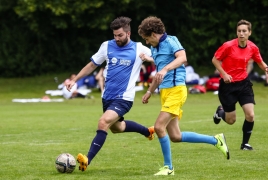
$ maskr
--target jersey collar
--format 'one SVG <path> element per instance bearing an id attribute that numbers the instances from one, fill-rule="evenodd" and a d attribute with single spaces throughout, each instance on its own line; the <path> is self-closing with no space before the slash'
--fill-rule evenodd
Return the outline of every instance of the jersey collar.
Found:
<path id="1" fill-rule="evenodd" d="M 156 46 L 157 50 L 158 52 L 159 50 L 159 44 L 164 41 L 167 37 L 167 33 L 165 33 L 160 37 L 158 45 Z"/>

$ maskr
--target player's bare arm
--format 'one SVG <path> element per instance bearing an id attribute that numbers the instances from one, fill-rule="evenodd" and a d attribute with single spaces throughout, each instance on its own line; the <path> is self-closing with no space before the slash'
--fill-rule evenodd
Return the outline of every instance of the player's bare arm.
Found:
<path id="1" fill-rule="evenodd" d="M 140 57 L 142 61 L 153 62 L 154 62 L 153 58 L 149 56 L 144 53 L 142 53 L 138 56 Z"/>
<path id="2" fill-rule="evenodd" d="M 263 61 L 259 63 L 257 63 L 259 67 L 267 73 L 268 73 L 268 68 L 267 64 Z"/>
<path id="3" fill-rule="evenodd" d="M 167 71 L 167 72 L 171 70 L 175 69 L 179 67 L 185 63 L 187 61 L 186 54 L 185 50 L 179 50 L 181 51 L 177 51 L 175 54 L 175 58 L 176 57 L 172 62 L 163 68 L 164 69 L 166 69 L 163 71 Z"/>
<path id="4" fill-rule="evenodd" d="M 155 77 L 154 76 L 154 80 L 155 78 L 158 84 L 160 84 L 162 81 L 167 72 L 171 70 L 175 69 L 182 65 L 187 61 L 186 54 L 184 50 L 183 50 L 176 52 L 175 55 L 176 58 L 170 63 L 163 68 L 163 69 L 156 73 Z"/>
<path id="5" fill-rule="evenodd" d="M 76 82 L 77 81 L 83 77 L 87 76 L 88 75 L 94 71 L 97 67 L 93 62 L 88 63 L 80 72 L 79 72 L 75 78 L 66 84 L 66 87 L 69 92 L 73 86 Z"/>
<path id="6" fill-rule="evenodd" d="M 219 71 L 223 78 L 225 83 L 231 83 L 232 81 L 232 76 L 231 76 L 225 72 L 221 65 L 221 62 L 214 56 L 212 60 L 212 62 L 217 70 Z"/>
<path id="7" fill-rule="evenodd" d="M 159 85 L 154 77 L 153 80 L 150 86 L 147 91 L 143 96 L 142 98 L 142 102 L 143 104 L 147 104 L 149 99 L 150 98 L 152 93 L 156 91 L 155 90 Z"/>

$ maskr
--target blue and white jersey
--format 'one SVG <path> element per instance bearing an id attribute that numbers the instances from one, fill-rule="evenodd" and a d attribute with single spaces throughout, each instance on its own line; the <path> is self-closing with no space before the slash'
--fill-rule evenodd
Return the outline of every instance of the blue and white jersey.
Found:
<path id="1" fill-rule="evenodd" d="M 178 40 L 177 37 L 168 35 L 165 33 L 160 39 L 159 43 L 157 47 L 151 47 L 152 55 L 153 58 L 155 63 L 157 72 L 158 72 L 164 68 L 164 67 L 170 63 L 176 58 L 175 55 L 176 52 L 184 49 L 181 44 Z M 185 85 L 185 81 L 186 75 L 185 67 L 186 66 L 182 65 L 181 66 L 173 70 L 168 71 L 159 87 L 160 89 L 165 88 L 169 88 L 180 85 Z"/>
<path id="2" fill-rule="evenodd" d="M 142 63 L 142 61 L 139 56 L 140 52 L 151 56 L 151 52 L 148 47 L 144 46 L 140 43 L 131 41 L 126 45 L 124 47 L 120 47 L 117 45 L 115 40 L 112 40 L 103 42 L 97 53 L 93 55 L 91 59 L 93 63 L 99 66 L 106 60 L 106 66 L 104 71 L 105 83 L 105 88 L 101 97 L 106 100 L 117 99 L 123 99 L 129 101 L 134 101 L 135 95 L 135 90 L 136 82 L 139 76 Z"/>

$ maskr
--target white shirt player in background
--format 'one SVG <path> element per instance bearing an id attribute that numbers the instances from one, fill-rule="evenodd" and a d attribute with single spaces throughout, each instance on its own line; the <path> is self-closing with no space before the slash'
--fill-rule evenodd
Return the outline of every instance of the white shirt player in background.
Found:
<path id="1" fill-rule="evenodd" d="M 91 73 L 99 66 L 106 61 L 106 66 L 104 71 L 105 85 L 102 95 L 103 109 L 103 113 L 99 120 L 96 136 L 92 141 L 90 148 L 87 155 L 78 154 L 77 159 L 80 164 L 78 169 L 84 171 L 101 148 L 106 140 L 107 132 L 109 129 L 114 133 L 133 132 L 137 132 L 151 140 L 153 139 L 154 127 L 150 127 L 148 128 L 133 121 L 124 120 L 124 115 L 131 109 L 134 99 L 136 82 L 139 76 L 142 63 L 143 63 L 141 57 L 147 56 L 146 61 L 153 62 L 150 49 L 138 42 L 135 42 L 130 39 L 131 32 L 130 25 L 131 19 L 127 17 L 118 17 L 111 23 L 110 27 L 113 31 L 114 39 L 103 42 L 97 53 L 96 53 L 91 57 L 91 61 L 77 74 L 77 76 L 66 85 L 67 89 L 70 90 L 75 84 L 77 80 Z"/>

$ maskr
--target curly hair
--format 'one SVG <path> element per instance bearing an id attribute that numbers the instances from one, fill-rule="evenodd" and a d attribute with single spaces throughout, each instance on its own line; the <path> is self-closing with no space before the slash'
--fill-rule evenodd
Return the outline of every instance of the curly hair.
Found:
<path id="1" fill-rule="evenodd" d="M 119 17 L 112 21 L 110 25 L 110 28 L 113 30 L 117 30 L 121 28 L 124 28 L 122 29 L 126 32 L 131 31 L 130 25 L 131 19 L 127 17 L 122 17 L 124 16 L 120 17 Z"/>
<path id="2" fill-rule="evenodd" d="M 157 34 L 164 34 L 165 32 L 165 27 L 163 23 L 160 18 L 154 17 L 155 16 L 150 16 L 146 18 L 141 22 L 141 23 L 138 28 L 138 33 L 140 36 L 142 35 L 146 36 L 150 36 L 152 33 L 153 32 Z"/>

